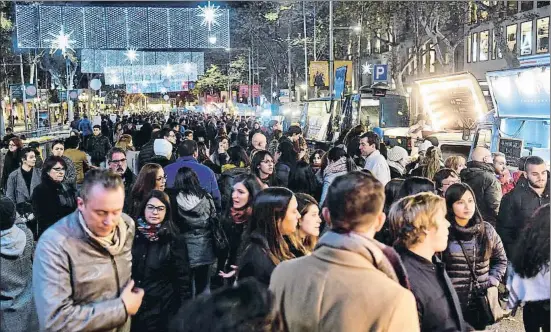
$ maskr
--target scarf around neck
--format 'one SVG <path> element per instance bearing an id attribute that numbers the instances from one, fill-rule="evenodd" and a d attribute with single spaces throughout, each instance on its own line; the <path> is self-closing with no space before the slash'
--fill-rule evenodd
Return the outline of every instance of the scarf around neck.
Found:
<path id="1" fill-rule="evenodd" d="M 324 171 L 324 176 L 326 175 L 338 173 L 347 171 L 346 158 L 347 157 L 341 157 L 340 159 L 330 164 L 328 164 Z"/>
<path id="2" fill-rule="evenodd" d="M 161 227 L 162 223 L 156 224 L 150 224 L 145 221 L 141 218 L 140 217 L 137 221 L 137 228 L 149 241 L 153 242 L 158 241 L 159 237 L 158 238 L 158 233 Z"/>
<path id="3" fill-rule="evenodd" d="M 121 217 L 112 235 L 104 237 L 99 237 L 94 234 L 88 227 L 80 211 L 78 214 L 79 222 L 87 235 L 94 241 L 109 252 L 111 255 L 115 256 L 121 253 L 126 243 L 128 232 L 128 227 L 125 221 Z"/>
<path id="4" fill-rule="evenodd" d="M 351 232 L 346 234 L 342 234 L 331 231 L 327 231 L 319 240 L 314 250 L 324 246 L 354 252 L 366 258 L 373 266 L 406 289 L 411 289 L 406 271 L 397 252 L 391 247 L 385 245 L 373 239 L 371 239 L 362 234 Z"/>

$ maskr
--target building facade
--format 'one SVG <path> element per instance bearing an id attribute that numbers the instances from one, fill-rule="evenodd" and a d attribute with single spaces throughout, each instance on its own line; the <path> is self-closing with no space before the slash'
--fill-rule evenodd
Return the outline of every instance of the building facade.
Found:
<path id="1" fill-rule="evenodd" d="M 506 69 L 510 67 L 497 46 L 496 29 L 500 29 L 505 36 L 508 48 L 522 61 L 523 57 L 542 54 L 549 54 L 550 1 L 483 1 L 486 6 L 504 6 L 499 12 L 501 16 L 498 20 L 493 20 L 475 4 L 471 3 L 471 22 L 465 28 L 471 31 L 465 38 L 465 46 L 463 50 L 464 70 L 470 72 L 480 81 L 485 81 L 486 72 Z M 496 21 L 500 23 L 494 27 Z"/>

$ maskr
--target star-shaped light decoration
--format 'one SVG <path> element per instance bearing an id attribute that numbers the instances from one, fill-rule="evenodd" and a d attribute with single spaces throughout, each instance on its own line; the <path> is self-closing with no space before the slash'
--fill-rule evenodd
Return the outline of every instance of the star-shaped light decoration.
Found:
<path id="1" fill-rule="evenodd" d="M 366 63 L 362 65 L 362 70 L 363 74 L 372 74 L 372 70 L 373 66 L 372 64 L 368 64 L 366 61 Z"/>
<path id="2" fill-rule="evenodd" d="M 207 6 L 198 8 L 201 10 L 201 13 L 198 15 L 203 18 L 202 24 L 203 26 L 207 26 L 208 30 L 209 31 L 210 31 L 213 25 L 218 25 L 218 22 L 216 20 L 221 14 L 218 13 L 219 6 L 211 5 L 210 1 L 209 0 Z"/>
<path id="3" fill-rule="evenodd" d="M 70 46 L 73 42 L 70 38 L 71 34 L 72 36 L 73 31 L 69 32 L 71 33 L 66 34 L 64 30 L 64 26 L 62 24 L 60 32 L 58 34 L 50 33 L 52 32 L 48 33 L 54 38 L 49 40 L 51 43 L 51 48 L 53 49 L 52 54 L 58 51 L 59 50 L 61 50 L 63 56 L 66 56 L 68 48 L 69 49 L 74 51 L 74 49 Z"/>
<path id="4" fill-rule="evenodd" d="M 130 48 L 132 49 L 129 49 L 124 53 L 126 57 L 130 62 L 131 64 L 135 61 L 137 60 L 137 54 L 136 49 Z"/>

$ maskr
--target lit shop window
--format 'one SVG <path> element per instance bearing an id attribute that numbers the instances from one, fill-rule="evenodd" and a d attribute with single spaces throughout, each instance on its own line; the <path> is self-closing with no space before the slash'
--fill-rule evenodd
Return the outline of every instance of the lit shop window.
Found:
<path id="1" fill-rule="evenodd" d="M 528 21 L 521 24 L 521 40 L 520 38 L 521 46 L 521 55 L 528 55 L 532 54 L 532 29 L 533 25 L 532 21 Z"/>
<path id="2" fill-rule="evenodd" d="M 486 61 L 488 60 L 489 48 L 489 31 L 487 30 L 485 31 L 480 32 L 480 58 L 479 56 L 480 61 Z"/>
<path id="3" fill-rule="evenodd" d="M 517 24 L 515 24 L 507 26 L 506 30 L 507 38 L 507 45 L 509 49 L 512 53 L 516 51 L 516 47 L 517 39 L 516 40 L 517 34 Z"/>
<path id="4" fill-rule="evenodd" d="M 537 45 L 536 53 L 548 53 L 549 51 L 549 17 L 545 17 L 547 18 L 542 18 L 537 20 L 537 33 L 536 37 Z"/>

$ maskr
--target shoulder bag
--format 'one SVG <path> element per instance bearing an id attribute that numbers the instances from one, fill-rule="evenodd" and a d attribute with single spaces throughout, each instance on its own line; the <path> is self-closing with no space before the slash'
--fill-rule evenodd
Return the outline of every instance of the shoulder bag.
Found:
<path id="1" fill-rule="evenodd" d="M 210 211 L 208 220 L 210 229 L 212 233 L 213 241 L 213 249 L 216 256 L 221 256 L 229 250 L 229 242 L 225 232 L 223 228 L 218 214 L 216 210 L 212 196 L 208 195 L 209 197 Z"/>
<path id="2" fill-rule="evenodd" d="M 498 293 L 498 287 L 492 286 L 487 289 L 483 289 L 478 282 L 474 267 L 474 264 L 471 263 L 465 250 L 461 240 L 457 240 L 460 246 L 470 271 L 474 284 L 474 303 L 478 311 L 479 317 L 478 315 L 479 322 L 488 325 L 495 324 L 504 318 L 505 314 L 500 304 Z"/>

